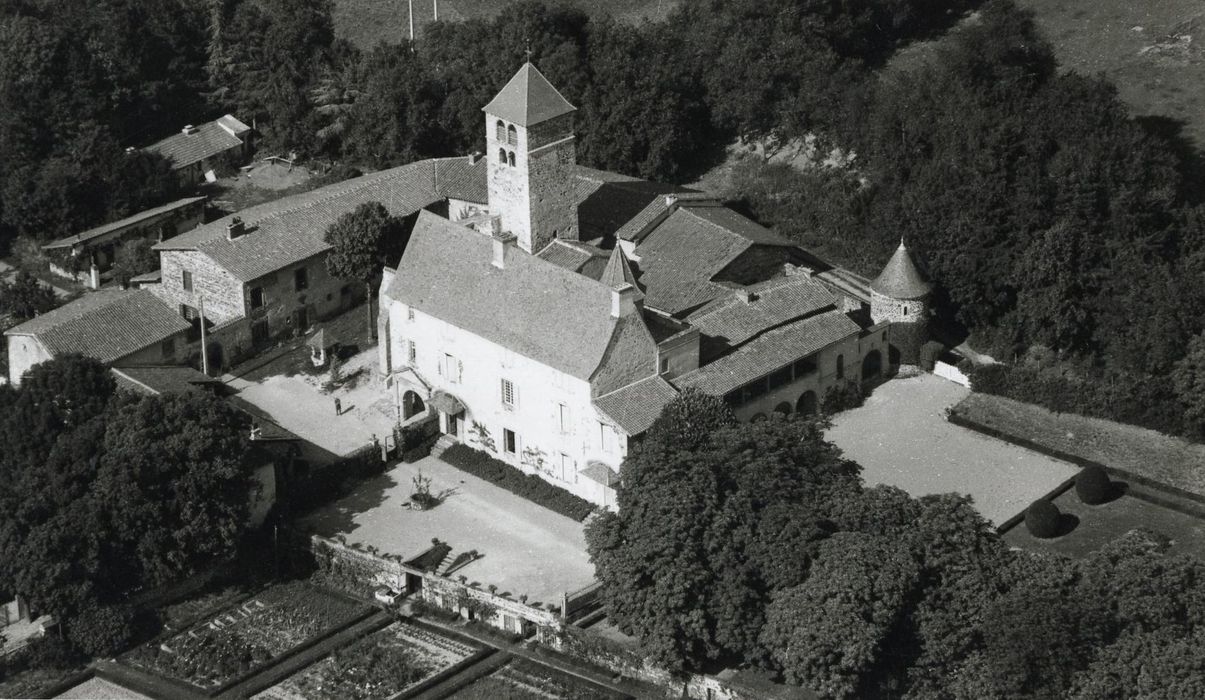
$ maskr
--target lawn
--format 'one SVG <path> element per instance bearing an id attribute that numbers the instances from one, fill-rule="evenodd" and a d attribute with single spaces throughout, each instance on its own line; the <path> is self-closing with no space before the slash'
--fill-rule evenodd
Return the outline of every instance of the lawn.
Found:
<path id="1" fill-rule="evenodd" d="M 333 13 L 336 35 L 348 39 L 361 48 L 370 48 L 381 42 L 398 43 L 409 37 L 409 3 L 405 0 L 336 0 Z M 609 15 L 622 20 L 635 22 L 664 18 L 681 0 L 569 0 L 569 3 L 593 15 Z M 518 0 L 438 0 L 439 19 L 447 21 L 462 21 L 475 18 L 490 18 Z M 413 0 L 415 31 L 421 38 L 423 25 L 433 19 L 435 0 Z"/>
<path id="2" fill-rule="evenodd" d="M 360 484 L 354 493 L 307 516 L 301 523 L 319 535 L 330 537 L 343 535 L 346 540 L 411 559 L 429 548 L 433 537 L 449 543 L 455 555 L 475 549 L 484 556 L 455 572 L 485 586 L 492 584 L 515 597 L 526 594 L 532 600 L 559 605 L 561 592 L 575 590 L 592 583 L 594 571 L 587 557 L 582 524 L 533 503 L 429 456 L 413 464 L 399 464 L 383 475 Z M 413 494 L 413 477 L 420 472 L 431 481 L 431 493 L 446 495 L 445 501 L 431 510 L 421 511 L 403 507 Z"/>
<path id="3" fill-rule="evenodd" d="M 1170 552 L 1201 556 L 1205 549 L 1205 520 L 1195 517 L 1131 496 L 1123 496 L 1101 505 L 1088 505 L 1081 502 L 1073 488 L 1057 497 L 1054 502 L 1064 514 L 1073 516 L 1075 525 L 1071 531 L 1056 538 L 1042 539 L 1033 537 L 1022 523 L 1008 531 L 1004 537 L 1009 544 L 1026 549 L 1055 552 L 1074 557 L 1081 557 L 1100 548 L 1129 531 L 1141 527 L 1158 532 L 1172 539 Z"/>
<path id="4" fill-rule="evenodd" d="M 498 700 L 504 698 L 508 700 L 594 700 L 598 698 L 613 698 L 622 696 L 586 681 L 525 659 L 516 659 L 489 675 L 456 692 L 448 697 L 458 700 Z"/>
<path id="5" fill-rule="evenodd" d="M 1194 444 L 1150 430 L 1105 420 L 1066 413 L 1059 414 L 1040 407 L 997 396 L 975 393 L 962 400 L 954 409 L 957 415 L 1004 434 L 1019 436 L 1055 453 L 1068 455 L 1119 470 L 1194 494 L 1205 497 L 1205 445 Z"/>
<path id="6" fill-rule="evenodd" d="M 1056 48 L 1056 54 L 1063 68 L 1090 75 L 1101 73 L 1117 84 L 1120 96 L 1136 115 L 1161 115 L 1186 122 L 1186 134 L 1194 139 L 1198 148 L 1205 147 L 1205 5 L 1197 0 L 1021 0 L 1019 4 L 1034 11 L 1038 25 Z"/>
<path id="7" fill-rule="evenodd" d="M 351 700 L 366 700 L 390 697 L 450 667 L 474 654 L 479 648 L 406 622 L 398 622 L 358 641 L 254 697 L 258 699 L 283 700 L 301 700 L 327 698 L 343 698 Z"/>
<path id="8" fill-rule="evenodd" d="M 863 478 L 868 486 L 886 484 L 899 487 L 914 496 L 951 492 L 971 495 L 979 512 L 996 525 L 1023 511 L 1033 501 L 1045 495 L 1079 471 L 1074 465 L 956 426 L 945 419 L 946 410 L 970 394 L 966 388 L 932 375 L 892 380 L 877 388 L 863 407 L 838 414 L 826 436 L 863 467 Z"/>
<path id="9" fill-rule="evenodd" d="M 183 681 L 204 689 L 215 688 L 250 670 L 279 658 L 310 639 L 324 634 L 366 612 L 366 607 L 326 592 L 305 582 L 295 581 L 274 586 L 242 603 L 230 608 L 157 645 L 153 643 L 138 648 L 123 657 L 123 663 L 163 676 Z"/>

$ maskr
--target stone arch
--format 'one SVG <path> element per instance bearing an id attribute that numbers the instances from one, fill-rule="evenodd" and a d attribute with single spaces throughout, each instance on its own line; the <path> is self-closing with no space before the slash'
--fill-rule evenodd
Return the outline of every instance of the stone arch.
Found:
<path id="1" fill-rule="evenodd" d="M 791 403 L 787 401 L 784 401 L 777 404 L 774 408 L 774 412 L 781 414 L 785 416 L 790 415 L 792 411 Z"/>
<path id="2" fill-rule="evenodd" d="M 407 390 L 403 395 L 402 399 L 403 407 L 403 421 L 427 410 L 423 400 L 419 394 L 412 390 Z"/>
<path id="3" fill-rule="evenodd" d="M 497 120 L 495 128 L 496 130 L 496 140 L 501 143 L 505 143 L 506 141 L 507 133 L 505 124 L 501 120 Z"/>
<path id="4" fill-rule="evenodd" d="M 508 125 L 506 135 L 508 145 L 517 146 L 517 131 L 514 125 Z"/>
<path id="5" fill-rule="evenodd" d="M 796 409 L 797 413 L 804 415 L 816 415 L 818 408 L 818 399 L 815 391 L 808 390 L 801 395 L 797 402 Z"/>
<path id="6" fill-rule="evenodd" d="M 507 161 L 510 166 L 515 166 L 516 162 L 515 153 L 512 151 L 507 154 Z"/>
<path id="7" fill-rule="evenodd" d="M 871 380 L 879 377 L 882 370 L 882 353 L 877 349 L 872 349 L 863 359 L 861 373 L 863 380 Z"/>

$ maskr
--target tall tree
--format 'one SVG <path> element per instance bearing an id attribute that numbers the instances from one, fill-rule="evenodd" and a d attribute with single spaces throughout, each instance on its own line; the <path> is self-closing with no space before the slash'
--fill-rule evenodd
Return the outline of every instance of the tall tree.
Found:
<path id="1" fill-rule="evenodd" d="M 333 247 L 327 258 L 327 270 L 335 277 L 359 280 L 365 285 L 368 334 L 375 338 L 375 317 L 373 313 L 373 300 L 385 266 L 396 266 L 408 241 L 409 230 L 403 221 L 390 215 L 384 205 L 378 202 L 366 202 L 342 216 L 326 230 L 324 240 Z"/>

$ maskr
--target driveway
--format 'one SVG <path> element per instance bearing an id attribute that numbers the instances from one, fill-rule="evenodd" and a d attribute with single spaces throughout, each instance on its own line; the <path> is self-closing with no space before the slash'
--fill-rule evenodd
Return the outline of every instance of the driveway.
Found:
<path id="1" fill-rule="evenodd" d="M 863 478 L 868 486 L 883 484 L 896 486 L 914 496 L 953 492 L 970 495 L 981 514 L 998 526 L 1078 472 L 1076 466 L 957 426 L 945 420 L 945 411 L 969 394 L 969 389 L 929 374 L 914 377 L 892 380 L 877 388 L 863 407 L 837 415 L 827 437 L 863 467 Z"/>

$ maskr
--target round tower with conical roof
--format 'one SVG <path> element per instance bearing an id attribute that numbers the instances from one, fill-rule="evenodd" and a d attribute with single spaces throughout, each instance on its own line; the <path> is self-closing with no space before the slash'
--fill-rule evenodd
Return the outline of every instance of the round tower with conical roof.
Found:
<path id="1" fill-rule="evenodd" d="M 891 364 L 915 364 L 919 361 L 921 348 L 928 338 L 928 322 L 930 315 L 930 300 L 933 287 L 917 265 L 902 239 L 899 246 L 881 273 L 870 285 L 871 307 L 871 317 L 875 324 L 886 322 L 891 323 Z"/>

